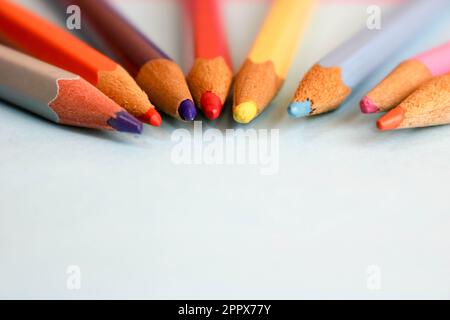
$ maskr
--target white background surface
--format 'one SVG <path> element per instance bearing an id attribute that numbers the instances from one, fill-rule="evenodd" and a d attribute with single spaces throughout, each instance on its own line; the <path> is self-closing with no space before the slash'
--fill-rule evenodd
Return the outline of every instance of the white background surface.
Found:
<path id="1" fill-rule="evenodd" d="M 323 4 L 317 10 L 283 90 L 269 109 L 247 128 L 280 128 L 279 173 L 272 176 L 261 176 L 258 166 L 174 165 L 170 157 L 174 143 L 170 139 L 173 129 L 191 126 L 167 119 L 161 129 L 147 127 L 141 137 L 61 127 L 0 103 L 0 294 L 0 298 L 365 298 L 450 298 L 450 202 L 449 192 L 450 126 L 388 133 L 378 133 L 373 124 L 378 116 L 362 116 L 356 104 L 362 95 L 402 58 L 450 38 L 450 17 L 433 27 L 426 35 L 417 36 L 417 43 L 390 61 L 360 88 L 339 112 L 310 119 L 293 120 L 287 117 L 286 107 L 302 75 L 317 60 L 365 24 L 367 5 L 352 4 L 344 5 Z M 120 8 L 136 21 L 162 48 L 181 62 L 181 24 L 173 24 L 182 17 L 174 1 L 124 1 Z M 231 1 L 226 5 L 227 25 L 236 69 L 244 59 L 267 8 L 265 3 Z M 80 265 L 82 277 L 81 290 L 71 291 L 66 288 L 68 265 Z M 381 271 L 381 290 L 369 290 L 367 267 L 377 265 Z M 204 127 L 236 128 L 228 112 L 218 123 L 204 123 Z M 23 1 L 50 18 L 51 13 L 41 1 Z"/>

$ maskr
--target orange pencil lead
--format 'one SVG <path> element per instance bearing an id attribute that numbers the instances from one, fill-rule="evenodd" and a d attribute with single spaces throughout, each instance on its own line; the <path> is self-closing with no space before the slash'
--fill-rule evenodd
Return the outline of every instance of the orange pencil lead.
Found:
<path id="1" fill-rule="evenodd" d="M 399 127 L 403 121 L 405 117 L 405 110 L 401 107 L 399 106 L 391 110 L 377 121 L 377 128 L 383 131 L 393 130 Z"/>

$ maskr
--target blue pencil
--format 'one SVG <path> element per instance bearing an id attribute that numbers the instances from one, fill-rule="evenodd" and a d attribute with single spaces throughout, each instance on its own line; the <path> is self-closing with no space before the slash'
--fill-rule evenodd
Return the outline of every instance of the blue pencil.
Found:
<path id="1" fill-rule="evenodd" d="M 366 28 L 316 64 L 311 68 L 301 82 L 293 100 L 288 109 L 288 113 L 294 117 L 301 117 L 320 114 L 337 109 L 347 98 L 355 87 L 359 84 L 389 57 L 414 38 L 424 28 L 436 18 L 436 14 L 450 9 L 450 0 L 412 0 L 382 20 L 381 30 L 372 30 Z"/>

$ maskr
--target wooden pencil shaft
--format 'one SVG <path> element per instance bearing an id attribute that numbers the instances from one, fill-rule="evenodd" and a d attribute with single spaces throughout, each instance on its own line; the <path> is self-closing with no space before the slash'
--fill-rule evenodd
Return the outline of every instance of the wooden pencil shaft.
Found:
<path id="1" fill-rule="evenodd" d="M 361 102 L 363 112 L 366 110 L 384 111 L 393 108 L 422 84 L 430 79 L 434 76 L 424 64 L 417 60 L 408 60 L 403 62 L 398 66 L 384 79 L 374 88 L 373 88 Z"/>
<path id="2" fill-rule="evenodd" d="M 436 77 L 428 81 L 422 85 L 402 102 L 401 104 L 391 110 L 380 118 L 377 122 L 377 126 L 381 131 L 442 125 L 446 124 L 450 124 L 450 74 Z"/>
<path id="3" fill-rule="evenodd" d="M 398 106 L 404 110 L 405 110 L 405 118 L 401 126 L 402 127 L 422 127 L 432 125 L 438 125 L 450 123 L 450 74 L 449 74 L 438 77 L 436 77 L 422 85 Z"/>

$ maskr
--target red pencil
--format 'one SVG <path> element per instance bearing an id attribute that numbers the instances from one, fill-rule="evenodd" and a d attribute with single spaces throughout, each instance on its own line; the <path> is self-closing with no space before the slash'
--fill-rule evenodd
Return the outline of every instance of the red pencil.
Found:
<path id="1" fill-rule="evenodd" d="M 188 75 L 187 80 L 194 99 L 198 107 L 202 110 L 206 117 L 212 120 L 216 119 L 220 114 L 229 92 L 232 80 L 232 72 L 231 61 L 228 44 L 220 12 L 220 4 L 218 0 L 185 0 L 185 6 L 188 17 L 192 25 L 195 51 L 195 60 L 191 70 Z"/>

